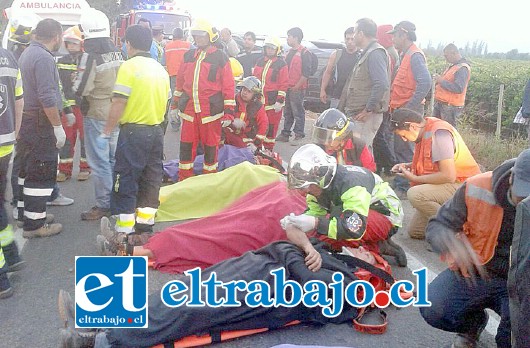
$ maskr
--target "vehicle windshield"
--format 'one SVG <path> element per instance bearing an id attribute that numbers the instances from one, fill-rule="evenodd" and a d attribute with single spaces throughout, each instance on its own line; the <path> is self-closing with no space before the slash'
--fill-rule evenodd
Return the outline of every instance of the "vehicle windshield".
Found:
<path id="1" fill-rule="evenodd" d="M 144 12 L 137 12 L 137 20 L 141 18 L 148 19 L 151 23 L 152 27 L 159 26 L 163 27 L 163 31 L 165 35 L 171 35 L 174 28 L 178 27 L 183 29 L 187 28 L 191 25 L 190 18 L 187 16 L 168 13 Z"/>

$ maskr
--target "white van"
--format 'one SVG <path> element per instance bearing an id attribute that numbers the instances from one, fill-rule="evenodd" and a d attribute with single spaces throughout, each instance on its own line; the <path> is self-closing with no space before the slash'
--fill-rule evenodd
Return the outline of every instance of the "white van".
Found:
<path id="1" fill-rule="evenodd" d="M 64 29 L 74 25 L 79 24 L 81 13 L 90 7 L 86 0 L 14 0 L 11 7 L 5 9 L 5 15 L 8 19 L 8 23 L 4 31 L 4 34 L 2 40 L 2 47 L 8 48 L 8 40 L 10 33 L 10 19 L 30 13 L 36 14 L 42 18 L 51 18 L 56 20 L 61 23 Z"/>

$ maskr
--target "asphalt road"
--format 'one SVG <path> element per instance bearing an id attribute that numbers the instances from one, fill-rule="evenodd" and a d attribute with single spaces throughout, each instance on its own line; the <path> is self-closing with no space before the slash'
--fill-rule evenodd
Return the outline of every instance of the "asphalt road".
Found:
<path id="1" fill-rule="evenodd" d="M 0 347 L 57 347 L 59 343 L 59 330 L 60 326 L 57 308 L 57 296 L 60 289 L 64 289 L 74 294 L 74 260 L 76 255 L 97 255 L 95 240 L 99 230 L 99 222 L 80 221 L 80 213 L 90 208 L 94 201 L 92 181 L 78 182 L 74 179 L 60 184 L 62 194 L 75 199 L 75 203 L 67 207 L 50 207 L 49 212 L 54 214 L 57 221 L 63 224 L 63 232 L 57 236 L 41 239 L 23 240 L 19 229 L 16 234 L 17 242 L 23 247 L 22 254 L 28 265 L 25 270 L 10 275 L 10 279 L 15 292 L 13 297 L 0 301 Z M 306 345 L 316 345 L 358 347 L 449 347 L 455 335 L 432 328 L 424 322 L 416 308 L 410 307 L 398 310 L 394 308 L 387 309 L 389 323 L 387 331 L 384 335 L 372 335 L 356 332 L 350 323 L 338 325 L 313 326 L 301 325 L 268 332 L 213 345 L 211 347 L 247 347 L 264 348 L 283 343 Z M 409 260 L 409 268 L 392 267 L 396 278 L 414 280 L 411 270 L 428 266 L 430 279 L 445 268 L 436 255 L 426 250 L 426 242 L 409 239 L 402 230 L 393 238 L 406 249 Z M 165 150 L 167 159 L 177 158 L 178 152 L 178 133 L 168 130 L 165 140 Z M 481 338 L 481 347 L 495 347 L 493 335 L 499 318 L 490 312 L 490 323 Z M 149 291 L 153 293 L 158 292 L 161 285 L 173 277 L 150 270 L 149 279 Z M 286 162 L 297 148 L 287 143 L 278 143 L 277 150 Z M 405 200 L 406 221 L 411 215 L 412 209 L 409 203 Z M 307 119 L 306 129 L 309 130 L 312 125 L 311 113 Z M 167 224 L 156 224 L 157 231 L 163 229 Z"/>

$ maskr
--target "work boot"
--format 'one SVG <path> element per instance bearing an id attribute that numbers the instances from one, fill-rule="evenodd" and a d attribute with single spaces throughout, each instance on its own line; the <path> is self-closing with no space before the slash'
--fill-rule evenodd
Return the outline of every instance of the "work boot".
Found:
<path id="1" fill-rule="evenodd" d="M 471 332 L 467 333 L 459 333 L 457 334 L 453 343 L 452 348 L 477 348 L 479 339 L 487 324 L 489 319 L 489 315 L 484 311 L 485 316 L 483 321 L 477 329 Z"/>
<path id="2" fill-rule="evenodd" d="M 297 146 L 297 147 L 303 144 L 303 140 L 304 136 L 299 135 L 295 135 L 294 139 L 291 141 L 290 145 L 293 146 Z"/>
<path id="3" fill-rule="evenodd" d="M 4 267 L 0 268 L 0 272 L 5 272 L 0 274 L 0 299 L 10 298 L 13 294 L 13 290 L 11 286 L 10 282 L 8 278 L 7 273 L 4 269 L 6 267 L 4 264 Z"/>
<path id="4" fill-rule="evenodd" d="M 61 348 L 85 348 L 94 347 L 95 343 L 95 339 L 97 331 L 93 329 L 89 334 L 81 333 L 78 329 L 70 328 L 60 329 Z"/>
<path id="5" fill-rule="evenodd" d="M 283 135 L 285 134 L 281 134 L 277 136 L 276 141 L 279 142 L 289 142 L 289 136 Z"/>
<path id="6" fill-rule="evenodd" d="M 385 255 L 392 256 L 396 259 L 396 263 L 401 267 L 407 267 L 407 259 L 406 254 L 403 249 L 389 238 L 387 240 L 379 242 L 379 251 L 381 255 Z"/>
<path id="7" fill-rule="evenodd" d="M 110 216 L 110 209 L 106 209 L 95 206 L 89 210 L 81 213 L 81 219 L 84 220 L 99 220 L 103 217 L 107 217 Z"/>
<path id="8" fill-rule="evenodd" d="M 48 201 L 46 204 L 49 206 L 65 206 L 72 205 L 74 202 L 74 200 L 70 198 L 66 197 L 61 194 L 59 194 L 59 195 L 56 199 L 52 201 Z"/>
<path id="9" fill-rule="evenodd" d="M 47 237 L 58 234 L 62 231 L 62 225 L 59 223 L 55 223 L 51 224 L 45 224 L 41 227 L 35 230 L 24 230 L 23 233 L 23 237 L 28 239 L 40 237 Z"/>
<path id="10" fill-rule="evenodd" d="M 54 222 L 54 215 L 52 214 L 48 214 L 47 212 L 45 222 L 46 224 L 50 224 Z M 16 225 L 19 228 L 23 228 L 23 221 L 21 220 L 17 220 Z"/>
<path id="11" fill-rule="evenodd" d="M 90 175 L 90 171 L 80 171 L 77 176 L 77 180 L 80 181 L 84 181 L 88 180 L 88 179 Z"/>
<path id="12" fill-rule="evenodd" d="M 110 220 L 106 217 L 102 217 L 100 223 L 100 233 L 97 237 L 97 244 L 101 255 L 114 256 L 119 255 L 123 255 L 126 253 L 127 245 L 127 234 L 123 233 L 118 233 L 113 230 L 111 226 Z"/>
<path id="13" fill-rule="evenodd" d="M 75 328 L 75 304 L 71 296 L 66 290 L 60 289 L 58 299 L 58 307 L 60 319 L 64 328 Z"/>
<path id="14" fill-rule="evenodd" d="M 3 252 L 5 259 L 6 264 L 8 268 L 7 272 L 15 272 L 21 270 L 26 267 L 26 262 L 20 257 L 17 245 L 15 241 L 7 245 L 2 247 Z"/>
<path id="15" fill-rule="evenodd" d="M 64 182 L 69 179 L 70 179 L 71 175 L 68 174 L 64 172 L 59 171 L 57 175 L 56 180 L 58 182 Z"/>

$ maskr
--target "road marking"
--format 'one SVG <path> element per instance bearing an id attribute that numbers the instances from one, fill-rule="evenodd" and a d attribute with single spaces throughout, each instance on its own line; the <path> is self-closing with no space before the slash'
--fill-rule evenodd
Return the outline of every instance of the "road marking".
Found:
<path id="1" fill-rule="evenodd" d="M 425 267 L 430 271 L 427 274 L 428 282 L 431 283 L 439 274 L 430 269 L 414 256 L 411 251 L 407 247 L 401 246 L 406 253 L 407 257 L 407 266 L 411 271 L 420 269 Z M 499 321 L 500 317 L 493 311 L 489 309 L 486 309 L 489 315 L 489 319 L 485 330 L 494 337 L 496 336 L 497 329 L 499 325 Z"/>

